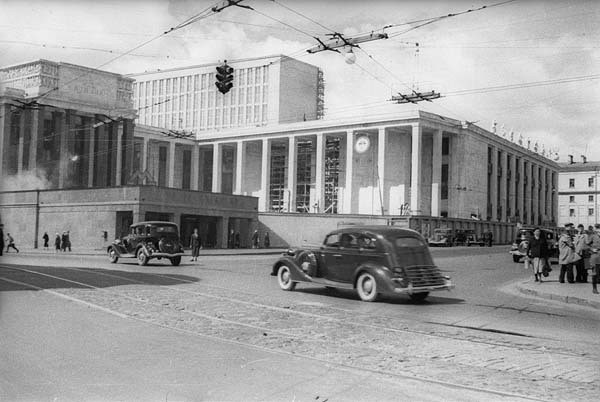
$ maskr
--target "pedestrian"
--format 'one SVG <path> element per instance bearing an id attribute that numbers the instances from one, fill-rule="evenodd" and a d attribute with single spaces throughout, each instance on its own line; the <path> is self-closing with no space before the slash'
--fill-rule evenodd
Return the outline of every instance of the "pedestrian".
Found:
<path id="1" fill-rule="evenodd" d="M 233 229 L 231 230 L 230 231 L 228 237 L 228 247 L 229 249 L 233 249 L 234 247 L 235 233 Z"/>
<path id="2" fill-rule="evenodd" d="M 61 235 L 61 244 L 60 248 L 62 252 L 65 252 L 66 250 L 66 231 L 63 231 Z"/>
<path id="3" fill-rule="evenodd" d="M 547 242 L 545 236 L 541 236 L 541 230 L 535 227 L 533 235 L 529 242 L 529 246 L 527 256 L 532 259 L 532 263 L 534 276 L 536 282 L 543 282 L 542 277 L 543 270 L 545 266 L 548 255 L 548 247 Z"/>
<path id="4" fill-rule="evenodd" d="M 270 246 L 270 240 L 269 233 L 267 232 L 265 232 L 264 240 L 263 243 L 265 248 L 269 248 Z"/>
<path id="5" fill-rule="evenodd" d="M 70 235 L 70 231 L 67 231 L 66 234 L 66 245 L 69 252 L 71 252 L 71 244 Z"/>
<path id="6" fill-rule="evenodd" d="M 255 230 L 253 234 L 252 235 L 251 242 L 252 240 L 252 248 L 258 248 L 259 246 L 259 235 L 258 230 Z"/>
<path id="7" fill-rule="evenodd" d="M 47 233 L 48 232 L 44 232 L 44 234 L 42 238 L 44 242 L 43 248 L 48 249 L 49 245 L 49 237 Z"/>
<path id="8" fill-rule="evenodd" d="M 55 243 L 55 253 L 58 253 L 61 249 L 61 237 L 59 233 L 56 233 L 55 238 L 54 245 Z"/>
<path id="9" fill-rule="evenodd" d="M 559 249 L 559 262 L 561 269 L 560 268 L 559 281 L 560 283 L 564 283 L 565 278 L 565 274 L 569 283 L 574 283 L 573 268 L 573 262 L 576 260 L 575 255 L 574 246 L 571 238 L 569 234 L 569 227 L 567 224 L 565 227 L 560 229 L 561 236 L 558 241 Z"/>
<path id="10" fill-rule="evenodd" d="M 197 261 L 198 255 L 199 255 L 199 251 L 202 246 L 201 239 L 199 235 L 198 230 L 197 228 L 194 228 L 194 232 L 191 236 L 190 243 L 190 247 L 192 250 L 192 256 L 191 261 Z"/>
<path id="11" fill-rule="evenodd" d="M 598 294 L 597 285 L 599 279 L 600 273 L 600 224 L 595 224 L 594 231 L 589 235 L 588 240 L 588 244 L 590 248 L 591 255 L 590 260 L 591 277 L 592 285 L 592 290 L 594 294 Z"/>
<path id="12" fill-rule="evenodd" d="M 587 283 L 587 269 L 585 263 L 589 256 L 588 236 L 585 231 L 584 225 L 580 224 L 577 227 L 577 232 L 574 237 L 574 242 L 575 252 L 581 258 L 575 262 L 575 269 L 576 273 L 575 278 L 575 282 L 580 283 Z"/>
<path id="13" fill-rule="evenodd" d="M 241 246 L 241 241 L 240 234 L 239 232 L 235 232 L 234 247 L 236 248 L 240 248 Z"/>
<path id="14" fill-rule="evenodd" d="M 4 238 L 3 229 L 4 228 L 0 227 L 0 256 L 4 255 L 3 254 L 4 247 L 5 243 Z"/>
<path id="15" fill-rule="evenodd" d="M 14 240 L 14 238 L 9 234 L 11 233 L 7 233 L 7 246 L 6 251 L 8 254 L 9 249 L 12 248 L 18 253 L 19 253 L 19 251 L 15 245 Z"/>

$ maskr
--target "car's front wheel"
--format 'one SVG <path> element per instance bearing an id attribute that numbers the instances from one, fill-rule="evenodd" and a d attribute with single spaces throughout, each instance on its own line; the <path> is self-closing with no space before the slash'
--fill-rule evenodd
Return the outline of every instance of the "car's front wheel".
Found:
<path id="1" fill-rule="evenodd" d="M 294 291 L 296 284 L 296 282 L 292 281 L 291 276 L 290 268 L 285 265 L 283 265 L 278 268 L 277 274 L 278 282 L 281 289 L 288 291 Z"/>
<path id="2" fill-rule="evenodd" d="M 143 266 L 147 265 L 149 259 L 148 258 L 143 249 L 144 248 L 140 248 L 137 253 L 137 257 L 138 265 Z"/>
<path id="3" fill-rule="evenodd" d="M 360 274 L 357 280 L 356 286 L 358 293 L 359 297 L 364 301 L 368 302 L 372 302 L 376 300 L 378 296 L 377 289 L 377 283 L 373 275 L 365 272 Z"/>
<path id="4" fill-rule="evenodd" d="M 413 301 L 420 302 L 424 301 L 428 296 L 429 294 L 429 292 L 423 292 L 419 293 L 416 293 L 410 294 L 410 297 Z"/>
<path id="5" fill-rule="evenodd" d="M 177 256 L 170 259 L 171 263 L 173 266 L 177 266 L 180 265 L 181 260 L 181 256 Z"/>
<path id="6" fill-rule="evenodd" d="M 111 247 L 108 252 L 108 257 L 110 262 L 112 263 L 116 263 L 118 260 L 118 255 L 116 251 Z"/>

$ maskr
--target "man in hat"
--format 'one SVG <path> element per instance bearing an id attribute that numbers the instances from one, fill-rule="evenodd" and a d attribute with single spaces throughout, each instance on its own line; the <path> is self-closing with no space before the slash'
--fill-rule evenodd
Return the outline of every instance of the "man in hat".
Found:
<path id="1" fill-rule="evenodd" d="M 588 244 L 590 248 L 591 253 L 590 262 L 590 268 L 592 272 L 591 276 L 593 292 L 594 294 L 598 294 L 597 286 L 598 280 L 600 273 L 600 224 L 595 224 L 594 232 L 588 236 Z"/>
<path id="2" fill-rule="evenodd" d="M 575 252 L 582 258 L 575 262 L 575 282 L 582 283 L 587 283 L 587 270 L 585 265 L 585 261 L 589 256 L 589 249 L 587 235 L 583 224 L 577 225 L 577 230 L 574 239 Z"/>

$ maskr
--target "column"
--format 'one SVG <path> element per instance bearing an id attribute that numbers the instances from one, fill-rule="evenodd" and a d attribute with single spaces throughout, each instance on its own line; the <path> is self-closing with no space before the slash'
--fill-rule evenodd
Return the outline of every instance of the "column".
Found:
<path id="1" fill-rule="evenodd" d="M 314 206 L 312 208 L 315 212 L 320 213 L 324 211 L 324 204 L 325 194 L 324 189 L 325 185 L 324 180 L 325 146 L 326 137 L 322 132 L 316 135 L 316 167 L 315 178 L 315 195 L 313 205 L 316 205 L 316 209 Z"/>
<path id="2" fill-rule="evenodd" d="M 536 225 L 539 224 L 539 176 L 539 166 L 535 165 L 532 165 L 532 181 L 533 179 L 532 186 L 532 223 Z"/>
<path id="3" fill-rule="evenodd" d="M 531 224 L 531 199 L 532 195 L 531 188 L 531 182 L 532 178 L 531 169 L 531 162 L 524 162 L 524 212 L 528 218 L 523 222 L 526 224 Z"/>
<path id="4" fill-rule="evenodd" d="M 93 125 L 91 125 L 87 135 L 89 139 L 88 154 L 88 187 L 94 187 L 94 167 L 96 158 L 95 153 L 96 153 L 95 146 L 95 129 Z"/>
<path id="5" fill-rule="evenodd" d="M 243 195 L 243 174 L 244 170 L 246 149 L 246 145 L 244 141 L 237 141 L 236 150 L 236 156 L 235 177 L 234 194 Z"/>
<path id="6" fill-rule="evenodd" d="M 519 174 L 519 180 L 515 185 L 519 187 L 518 196 L 516 200 L 516 205 L 519 212 L 519 221 L 524 224 L 525 203 L 525 188 L 524 190 L 525 175 L 524 162 L 522 157 L 521 157 L 517 166 L 518 176 Z"/>
<path id="7" fill-rule="evenodd" d="M 24 150 L 25 124 L 26 118 L 25 120 L 25 115 L 27 112 L 27 110 L 22 110 L 20 114 L 19 121 L 19 137 L 18 141 L 17 160 L 17 174 L 22 174 L 23 158 Z"/>
<path id="8" fill-rule="evenodd" d="M 60 114 L 60 119 L 58 131 L 58 137 L 60 142 L 59 149 L 59 173 L 58 188 L 61 189 L 65 187 L 67 181 L 68 175 L 68 159 L 69 161 L 68 152 L 68 131 L 66 111 L 62 111 Z"/>
<path id="9" fill-rule="evenodd" d="M 491 220 L 495 222 L 498 218 L 498 162 L 499 164 L 497 147 L 493 146 L 491 148 L 491 160 L 489 161 L 492 165 L 492 168 L 490 184 L 490 192 L 491 214 Z"/>
<path id="10" fill-rule="evenodd" d="M 296 137 L 290 136 L 288 140 L 288 160 L 287 183 L 288 197 L 286 201 L 288 202 L 287 212 L 296 212 L 296 195 L 297 177 L 296 154 Z"/>
<path id="11" fill-rule="evenodd" d="M 222 148 L 221 144 L 215 143 L 213 146 L 213 169 L 212 192 L 217 193 L 221 193 L 222 169 Z"/>
<path id="12" fill-rule="evenodd" d="M 123 121 L 119 121 L 117 124 L 117 148 L 116 146 L 117 154 L 116 164 L 115 185 L 120 187 L 122 184 L 122 171 L 123 159 L 122 161 L 123 147 L 122 145 L 123 141 Z"/>
<path id="13" fill-rule="evenodd" d="M 557 224 L 558 220 L 558 172 L 552 172 L 552 190 L 553 188 L 552 195 L 552 221 L 553 219 L 555 225 Z"/>
<path id="14" fill-rule="evenodd" d="M 547 171 L 545 167 L 540 167 L 540 181 L 539 185 L 540 185 L 539 209 L 539 213 L 541 217 L 541 224 L 545 226 L 545 221 L 549 218 L 547 218 L 545 209 L 546 203 L 547 188 L 546 175 L 546 171 Z"/>
<path id="15" fill-rule="evenodd" d="M 441 194 L 441 181 L 442 159 L 442 130 L 437 130 L 433 133 L 432 168 L 431 202 L 431 216 L 440 216 Z"/>
<path id="16" fill-rule="evenodd" d="M 143 139 L 142 164 L 142 170 L 143 172 L 147 172 L 148 168 L 148 163 L 149 143 L 149 138 L 145 137 Z"/>
<path id="17" fill-rule="evenodd" d="M 40 117 L 40 110 L 34 109 L 30 111 L 32 112 L 31 129 L 30 145 L 29 156 L 29 169 L 33 170 L 37 169 L 37 160 L 38 138 L 38 131 L 40 127 L 39 121 Z"/>
<path id="18" fill-rule="evenodd" d="M 269 190 L 269 178 L 270 156 L 270 141 L 266 138 L 262 140 L 261 182 L 261 185 L 259 201 L 259 212 L 263 212 L 267 211 L 269 204 L 268 200 Z"/>
<path id="19" fill-rule="evenodd" d="M 198 144 L 192 144 L 192 154 L 191 159 L 192 157 L 191 170 L 192 168 L 191 175 L 191 190 L 196 191 L 198 190 L 199 176 L 199 148 Z"/>
<path id="20" fill-rule="evenodd" d="M 352 214 L 352 194 L 353 190 L 352 186 L 353 180 L 353 162 L 354 140 L 354 134 L 352 130 L 348 130 L 346 134 L 346 166 L 345 187 L 343 203 L 343 213 L 348 214 Z"/>
<path id="21" fill-rule="evenodd" d="M 421 210 L 420 203 L 421 199 L 420 195 L 420 191 L 422 180 L 421 158 L 422 144 L 422 130 L 420 124 L 414 124 L 412 127 L 411 164 L 411 196 L 410 198 L 411 202 L 410 207 L 412 215 L 421 215 Z"/>
<path id="22" fill-rule="evenodd" d="M 510 214 L 507 213 L 507 217 L 509 218 L 515 215 L 517 207 L 516 194 L 516 181 L 517 175 L 516 156 L 512 155 L 510 159 L 510 166 L 508 166 L 510 173 L 509 190 L 508 199 L 510 211 Z"/>
<path id="23" fill-rule="evenodd" d="M 10 135 L 10 124 L 11 108 L 9 104 L 0 104 L 0 177 L 2 177 L 3 171 L 3 167 L 6 162 L 6 158 L 4 152 L 5 149 L 8 148 L 8 143 Z"/>
<path id="24" fill-rule="evenodd" d="M 499 164 L 501 174 L 499 178 L 500 182 L 500 192 L 498 201 L 501 209 L 501 213 L 498 217 L 498 220 L 502 222 L 506 222 L 507 218 L 507 209 L 509 204 L 507 190 L 507 175 L 508 169 L 507 152 L 502 151 L 500 155 L 500 159 Z"/>

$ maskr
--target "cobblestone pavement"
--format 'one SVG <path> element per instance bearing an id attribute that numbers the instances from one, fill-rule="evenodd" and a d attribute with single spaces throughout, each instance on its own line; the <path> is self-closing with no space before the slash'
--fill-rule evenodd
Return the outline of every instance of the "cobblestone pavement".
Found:
<path id="1" fill-rule="evenodd" d="M 168 286 L 158 286 L 109 273 L 90 272 L 80 269 L 64 269 L 57 271 L 46 271 L 37 276 L 28 276 L 29 285 L 40 286 L 42 281 L 64 282 L 62 278 L 70 278 L 72 286 L 66 288 L 57 286 L 53 291 L 127 317 L 174 329 L 251 346 L 394 376 L 417 378 L 427 381 L 485 390 L 493 393 L 545 400 L 593 400 L 598 394 L 599 353 L 590 354 L 579 345 L 565 346 L 564 342 L 529 337 L 477 331 L 472 329 L 414 322 L 406 319 L 367 315 L 314 302 L 291 304 L 276 297 L 240 292 L 233 295 L 229 289 L 190 281 Z M 11 278 L 21 280 L 26 272 L 13 267 Z M 117 279 L 132 284 L 115 287 L 102 287 Z M 165 279 L 176 279 L 165 275 L 155 275 Z"/>

